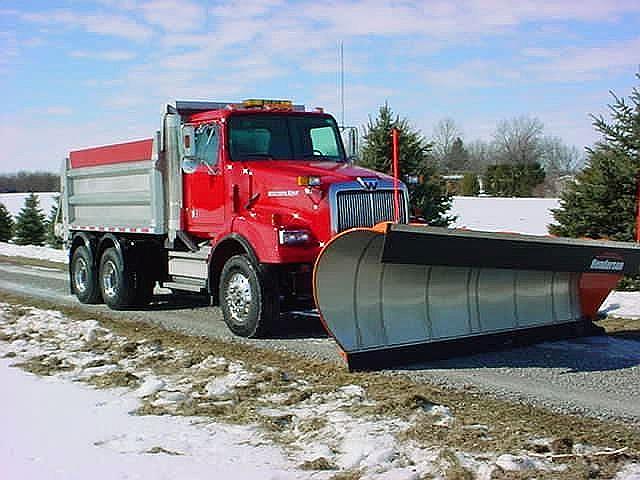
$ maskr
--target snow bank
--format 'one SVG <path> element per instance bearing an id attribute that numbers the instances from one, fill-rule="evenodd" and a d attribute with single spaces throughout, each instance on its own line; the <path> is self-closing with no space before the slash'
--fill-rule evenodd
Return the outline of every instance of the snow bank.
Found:
<path id="1" fill-rule="evenodd" d="M 58 263 L 68 263 L 68 254 L 66 250 L 60 250 L 48 247 L 43 247 L 28 245 L 17 245 L 8 243 L 0 242 L 0 255 L 15 257 L 33 258 Z"/>
<path id="2" fill-rule="evenodd" d="M 636 319 L 640 319 L 640 292 L 619 292 L 613 291 L 608 297 L 603 304 L 600 310 L 609 315 L 623 318 Z"/>
<path id="3" fill-rule="evenodd" d="M 457 221 L 451 226 L 457 228 L 465 228 L 474 230 L 510 232 L 535 235 L 548 235 L 548 225 L 554 222 L 551 210 L 559 207 L 559 198 L 504 198 L 482 197 L 462 197 L 458 196 L 453 199 L 452 207 L 450 214 L 459 216 Z"/>
<path id="4" fill-rule="evenodd" d="M 29 195 L 29 193 L 0 193 L 0 203 L 4 204 L 4 205 L 15 218 L 24 205 L 26 199 Z M 35 194 L 39 199 L 42 210 L 47 216 L 52 206 L 55 202 L 55 198 L 59 195 L 59 192 L 41 192 Z"/>

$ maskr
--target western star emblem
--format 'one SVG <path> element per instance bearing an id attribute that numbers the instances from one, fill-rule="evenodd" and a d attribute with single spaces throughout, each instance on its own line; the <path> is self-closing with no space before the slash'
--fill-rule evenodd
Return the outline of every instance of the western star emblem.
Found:
<path id="1" fill-rule="evenodd" d="M 376 189 L 378 185 L 378 179 L 376 178 L 367 178 L 357 177 L 357 182 L 361 185 L 363 189 L 370 191 L 376 190 Z"/>

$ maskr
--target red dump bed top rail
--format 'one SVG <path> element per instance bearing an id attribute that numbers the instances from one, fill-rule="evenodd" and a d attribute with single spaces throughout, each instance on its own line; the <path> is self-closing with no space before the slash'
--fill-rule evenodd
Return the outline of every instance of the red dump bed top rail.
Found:
<path id="1" fill-rule="evenodd" d="M 105 165 L 119 163 L 142 161 L 151 159 L 153 141 L 151 138 L 142 140 L 79 150 L 70 152 L 70 162 L 71 168 L 76 168 Z"/>

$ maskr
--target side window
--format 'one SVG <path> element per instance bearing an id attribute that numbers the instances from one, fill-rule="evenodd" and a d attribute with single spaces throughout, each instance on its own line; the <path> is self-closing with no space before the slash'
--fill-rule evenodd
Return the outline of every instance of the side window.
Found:
<path id="1" fill-rule="evenodd" d="M 196 131 L 196 149 L 197 155 L 207 166 L 215 166 L 218 162 L 219 130 L 218 126 L 214 124 L 201 125 Z"/>
<path id="2" fill-rule="evenodd" d="M 312 128 L 309 130 L 311 139 L 313 152 L 314 155 L 320 155 L 330 157 L 339 157 L 338 144 L 337 146 L 336 137 L 333 128 L 330 126 L 321 126 L 323 127 Z"/>

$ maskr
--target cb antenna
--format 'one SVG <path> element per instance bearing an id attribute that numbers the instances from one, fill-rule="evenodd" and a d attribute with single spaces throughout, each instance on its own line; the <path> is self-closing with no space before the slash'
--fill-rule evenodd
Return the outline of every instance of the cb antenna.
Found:
<path id="1" fill-rule="evenodd" d="M 344 54 L 343 41 L 340 41 L 339 46 L 340 73 L 340 93 L 341 115 L 341 126 L 344 127 L 345 125 L 345 117 L 344 94 Z"/>

